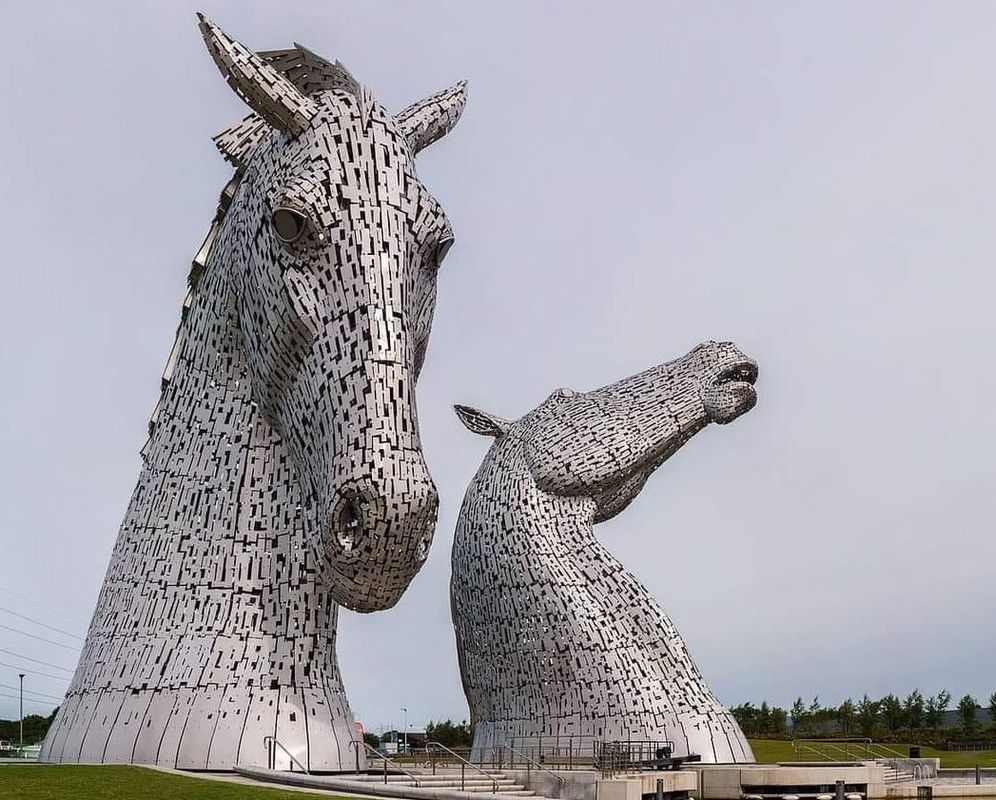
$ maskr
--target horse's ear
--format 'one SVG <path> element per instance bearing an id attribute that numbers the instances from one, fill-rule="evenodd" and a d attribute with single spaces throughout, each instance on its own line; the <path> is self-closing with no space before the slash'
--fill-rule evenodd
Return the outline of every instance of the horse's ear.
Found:
<path id="1" fill-rule="evenodd" d="M 506 420 L 471 407 L 457 404 L 454 409 L 458 417 L 467 429 L 476 434 L 498 438 L 505 433 L 510 423 Z"/>
<path id="2" fill-rule="evenodd" d="M 411 105 L 395 115 L 395 119 L 402 130 L 413 152 L 417 153 L 433 142 L 447 134 L 456 124 L 460 118 L 465 107 L 467 95 L 467 81 L 462 81 L 457 84 Z"/>
<path id="3" fill-rule="evenodd" d="M 279 71 L 254 52 L 230 37 L 199 13 L 199 27 L 211 56 L 228 83 L 250 108 L 272 126 L 293 135 L 299 134 L 318 113 L 318 106 Z"/>

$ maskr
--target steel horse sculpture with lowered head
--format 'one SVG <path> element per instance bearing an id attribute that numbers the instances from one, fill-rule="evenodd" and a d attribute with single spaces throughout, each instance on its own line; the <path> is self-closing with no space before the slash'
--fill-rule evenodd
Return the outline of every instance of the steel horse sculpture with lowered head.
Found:
<path id="1" fill-rule="evenodd" d="M 267 764 L 269 735 L 309 770 L 335 770 L 364 762 L 335 657 L 337 604 L 368 613 L 395 605 L 425 560 L 436 523 L 437 493 L 422 456 L 414 389 L 425 355 L 435 303 L 437 268 L 454 238 L 444 213 L 415 174 L 415 155 L 455 126 L 466 100 L 463 82 L 392 115 L 339 62 L 331 63 L 302 47 L 256 54 L 201 17 L 200 27 L 209 51 L 227 81 L 253 112 L 214 140 L 235 169 L 207 238 L 194 260 L 181 322 L 143 452 L 143 469 L 122 524 L 74 679 L 43 747 L 42 760 L 60 762 L 136 762 L 207 770 Z M 287 769 L 290 758 L 277 748 L 275 765 Z"/>
<path id="2" fill-rule="evenodd" d="M 755 406 L 756 364 L 730 343 L 706 342 L 683 357 L 586 394 L 561 389 L 519 420 L 509 421 L 460 405 L 456 411 L 469 430 L 496 439 L 467 491 L 458 520 L 452 554 L 451 604 L 462 677 L 474 728 L 473 756 L 487 761 L 504 744 L 527 754 L 541 742 L 590 750 L 593 743 L 611 741 L 672 741 L 675 755 L 697 754 L 706 762 L 753 762 L 752 751 L 737 723 L 710 691 L 671 620 L 649 593 L 597 540 L 592 526 L 621 512 L 639 493 L 652 472 L 710 422 L 727 424 Z"/>

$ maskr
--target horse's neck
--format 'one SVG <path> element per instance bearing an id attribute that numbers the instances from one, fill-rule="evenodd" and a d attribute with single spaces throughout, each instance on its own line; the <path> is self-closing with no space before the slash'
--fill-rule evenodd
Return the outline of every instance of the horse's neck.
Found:
<path id="1" fill-rule="evenodd" d="M 143 456 L 144 466 L 118 537 L 87 642 L 87 649 L 108 648 L 122 664 L 122 648 L 147 649 L 165 640 L 182 642 L 164 657 L 159 686 L 209 682 L 228 683 L 241 677 L 224 673 L 227 656 L 213 657 L 236 642 L 249 642 L 245 675 L 248 679 L 297 683 L 338 681 L 334 655 L 336 608 L 316 579 L 314 558 L 307 544 L 312 524 L 285 447 L 254 405 L 224 273 L 205 274 L 180 335 Z M 112 682 L 128 684 L 139 678 L 122 673 Z"/>
<path id="2" fill-rule="evenodd" d="M 529 475 L 525 464 L 496 461 L 478 475 L 473 504 L 461 512 L 453 566 L 462 572 L 460 582 L 473 583 L 478 569 L 502 582 L 500 591 L 520 592 L 529 596 L 528 603 L 549 607 L 550 612 L 585 613 L 596 607 L 609 619 L 629 616 L 633 602 L 639 603 L 645 616 L 656 617 L 667 638 L 673 638 L 673 626 L 666 614 L 642 584 L 595 536 L 592 506 L 575 498 L 559 497 L 542 492 Z M 523 585 L 523 573 L 531 578 Z M 583 603 L 577 600 L 582 594 L 587 598 Z"/>

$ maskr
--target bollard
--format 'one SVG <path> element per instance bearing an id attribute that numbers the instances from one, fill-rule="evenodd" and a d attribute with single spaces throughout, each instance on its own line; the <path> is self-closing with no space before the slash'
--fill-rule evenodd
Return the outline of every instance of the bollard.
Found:
<path id="1" fill-rule="evenodd" d="M 387 757 L 383 757 L 383 773 L 384 783 L 387 784 L 388 782 Z"/>
<path id="2" fill-rule="evenodd" d="M 663 796 L 664 792 L 663 787 L 664 779 L 656 779 L 656 792 L 655 796 L 656 800 L 663 800 Z"/>
<path id="3" fill-rule="evenodd" d="M 981 776 L 980 765 L 977 764 L 975 767 L 975 784 L 980 786 L 981 782 Z"/>
<path id="4" fill-rule="evenodd" d="M 835 784 L 835 792 L 836 800 L 844 800 L 845 796 L 845 780 L 837 780 Z"/>

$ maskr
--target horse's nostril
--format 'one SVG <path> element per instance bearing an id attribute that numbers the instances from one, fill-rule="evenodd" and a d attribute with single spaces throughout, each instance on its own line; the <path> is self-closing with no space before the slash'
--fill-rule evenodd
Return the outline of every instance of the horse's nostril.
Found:
<path id="1" fill-rule="evenodd" d="M 430 532 L 422 535 L 419 539 L 416 546 L 416 555 L 419 561 L 424 561 L 428 555 L 432 537 L 432 533 Z"/>
<path id="2" fill-rule="evenodd" d="M 362 529 L 361 516 L 361 511 L 356 500 L 349 500 L 344 505 L 339 514 L 335 528 L 337 540 L 342 548 L 346 553 L 350 552 L 356 544 Z"/>

